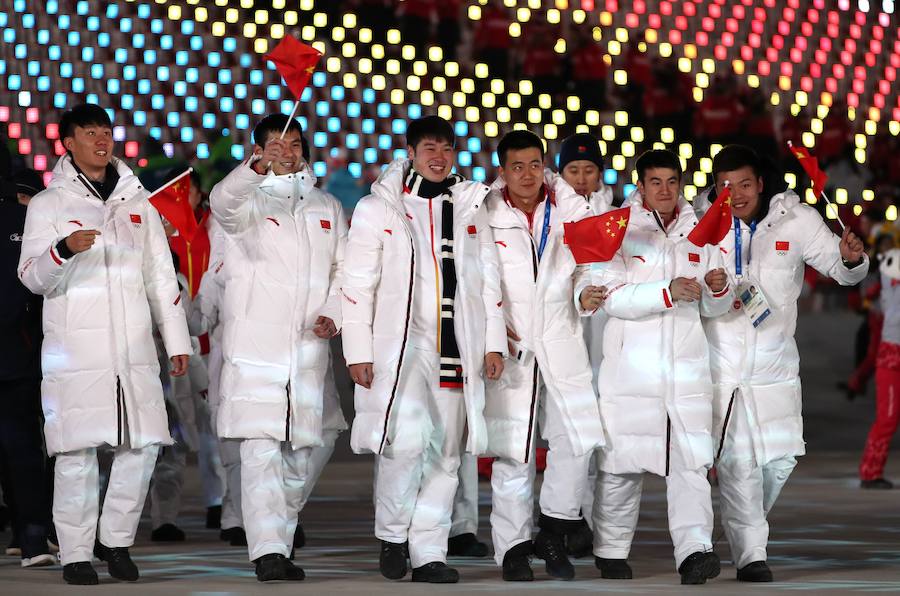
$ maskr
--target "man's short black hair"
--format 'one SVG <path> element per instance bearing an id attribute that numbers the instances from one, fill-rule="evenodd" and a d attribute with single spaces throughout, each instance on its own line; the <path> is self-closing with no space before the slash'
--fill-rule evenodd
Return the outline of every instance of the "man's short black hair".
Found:
<path id="1" fill-rule="evenodd" d="M 683 173 L 680 160 L 677 155 L 670 151 L 659 149 L 653 149 L 645 152 L 638 157 L 635 167 L 638 175 L 638 180 L 643 182 L 647 169 L 664 168 L 675 170 L 680 181 Z"/>
<path id="2" fill-rule="evenodd" d="M 712 164 L 713 174 L 714 177 L 723 172 L 731 172 L 744 167 L 750 167 L 757 178 L 762 175 L 762 171 L 760 159 L 756 152 L 751 148 L 744 145 L 732 144 L 724 147 L 714 156 Z"/>
<path id="3" fill-rule="evenodd" d="M 407 145 L 415 149 L 422 140 L 429 139 L 440 141 L 445 141 L 453 147 L 455 147 L 455 136 L 453 128 L 447 120 L 435 115 L 430 115 L 411 121 L 408 126 L 406 133 Z"/>
<path id="4" fill-rule="evenodd" d="M 287 124 L 287 131 L 297 131 L 300 136 L 302 151 L 302 155 L 305 161 L 309 162 L 310 156 L 310 149 L 299 122 L 293 118 L 290 119 L 290 124 L 288 124 L 289 116 L 282 114 L 272 114 L 262 119 L 255 127 L 252 134 L 254 143 L 264 148 L 266 143 L 269 139 L 270 134 L 273 133 L 280 136 Z"/>
<path id="5" fill-rule="evenodd" d="M 61 140 L 74 135 L 74 129 L 77 127 L 102 126 L 112 128 L 112 123 L 108 114 L 103 108 L 96 104 L 85 103 L 74 106 L 64 113 L 60 120 L 58 127 L 59 139 Z"/>
<path id="6" fill-rule="evenodd" d="M 504 135 L 500 141 L 497 148 L 498 159 L 501 167 L 505 167 L 508 150 L 521 150 L 534 147 L 539 149 L 542 161 L 544 157 L 544 146 L 542 140 L 535 134 L 526 130 L 514 130 Z"/>

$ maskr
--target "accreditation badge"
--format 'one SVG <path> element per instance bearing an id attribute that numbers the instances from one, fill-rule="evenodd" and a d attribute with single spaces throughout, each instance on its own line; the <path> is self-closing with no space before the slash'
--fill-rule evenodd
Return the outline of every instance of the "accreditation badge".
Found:
<path id="1" fill-rule="evenodd" d="M 769 316 L 771 312 L 768 302 L 760 286 L 756 283 L 752 281 L 745 281 L 739 284 L 737 295 L 742 307 L 741 309 L 751 322 L 755 328 L 760 326 Z"/>

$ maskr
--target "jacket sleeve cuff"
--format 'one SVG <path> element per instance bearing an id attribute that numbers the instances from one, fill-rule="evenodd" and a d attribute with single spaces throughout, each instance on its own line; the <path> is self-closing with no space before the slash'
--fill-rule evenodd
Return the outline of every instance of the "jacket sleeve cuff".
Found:
<path id="1" fill-rule="evenodd" d="M 71 258 L 76 254 L 72 251 L 71 251 L 66 243 L 66 239 L 64 238 L 55 245 L 56 256 L 57 255 L 64 261 Z M 51 256 L 52 254 L 52 249 L 51 250 Z"/>
<path id="2" fill-rule="evenodd" d="M 342 332 L 342 344 L 344 356 L 347 365 L 374 362 L 372 341 L 373 343 L 371 328 L 365 325 L 345 323 Z"/>

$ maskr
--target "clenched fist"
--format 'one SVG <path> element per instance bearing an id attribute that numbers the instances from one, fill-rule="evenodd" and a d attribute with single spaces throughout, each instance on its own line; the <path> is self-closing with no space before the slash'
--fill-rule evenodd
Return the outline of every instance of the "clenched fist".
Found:
<path id="1" fill-rule="evenodd" d="M 677 277 L 670 282 L 669 290 L 672 297 L 673 301 L 681 301 L 690 302 L 699 301 L 701 297 L 702 288 L 700 284 L 693 278 Z"/>
<path id="2" fill-rule="evenodd" d="M 81 230 L 71 233 L 65 240 L 66 245 L 72 253 L 76 254 L 87 250 L 92 247 L 95 242 L 96 237 L 100 235 L 100 231 L 91 229 L 89 230 Z"/>
<path id="3" fill-rule="evenodd" d="M 580 302 L 583 309 L 587 311 L 593 311 L 597 309 L 602 305 L 606 298 L 608 291 L 605 286 L 587 286 L 581 293 L 580 298 Z"/>
<path id="4" fill-rule="evenodd" d="M 718 269 L 711 270 L 706 274 L 704 279 L 707 285 L 713 293 L 718 293 L 725 289 L 728 281 L 727 274 L 723 268 L 716 268 Z"/>

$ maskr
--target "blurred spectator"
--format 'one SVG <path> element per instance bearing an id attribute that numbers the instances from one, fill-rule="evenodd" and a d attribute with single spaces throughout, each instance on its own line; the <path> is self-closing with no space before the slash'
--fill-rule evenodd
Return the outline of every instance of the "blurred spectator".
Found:
<path id="1" fill-rule="evenodd" d="M 340 202 L 344 210 L 346 217 L 350 218 L 356 204 L 367 192 L 362 182 L 350 172 L 348 165 L 348 158 L 345 150 L 339 149 L 336 155 L 328 157 L 326 161 L 329 173 L 324 187 L 325 191 L 335 196 Z"/>
<path id="2" fill-rule="evenodd" d="M 824 120 L 822 132 L 817 139 L 815 153 L 819 163 L 826 163 L 831 159 L 841 155 L 848 146 L 852 146 L 852 128 L 850 123 L 846 105 L 840 101 L 835 101 Z"/>
<path id="3" fill-rule="evenodd" d="M 53 565 L 57 559 L 49 553 L 48 538 L 50 531 L 50 486 L 42 432 L 40 349 L 42 338 L 41 315 L 42 297 L 32 294 L 20 282 L 17 274 L 27 205 L 32 197 L 44 188 L 39 174 L 32 170 L 23 170 L 13 177 L 15 196 L 0 197 L 0 264 L 2 271 L 0 279 L 0 405 L 0 477 L 2 481 L 4 498 L 11 514 L 13 539 L 7 552 L 20 553 L 22 567 Z"/>
<path id="4" fill-rule="evenodd" d="M 417 57 L 421 59 L 427 44 L 430 40 L 431 34 L 432 19 L 436 9 L 435 0 L 406 0 L 399 4 L 400 22 L 400 29 L 404 44 L 409 44 L 415 47 Z"/>
<path id="5" fill-rule="evenodd" d="M 838 187 L 846 189 L 849 201 L 855 203 L 862 200 L 863 191 L 870 188 L 873 177 L 872 173 L 865 164 L 861 164 L 856 160 L 853 146 L 848 144 L 843 149 L 840 155 L 835 158 L 824 168 L 828 178 L 829 198 L 834 199 L 834 188 Z"/>
<path id="6" fill-rule="evenodd" d="M 394 17 L 393 6 L 390 6 L 386 0 L 354 0 L 353 3 L 356 7 L 356 11 L 358 15 L 358 21 L 361 27 L 369 28 L 372 32 L 374 42 L 379 43 L 383 43 L 386 38 L 387 30 L 392 27 Z"/>
<path id="7" fill-rule="evenodd" d="M 700 104 L 694 114 L 694 136 L 699 140 L 707 144 L 716 143 L 727 144 L 734 141 L 741 131 L 741 127 L 745 113 L 736 91 L 736 83 L 733 78 L 725 75 L 716 75 L 704 99 Z"/>
<path id="8" fill-rule="evenodd" d="M 677 138 L 682 141 L 690 136 L 691 117 L 694 104 L 691 94 L 691 84 L 685 81 L 677 69 L 672 68 L 672 64 L 660 61 L 654 64 L 652 70 L 653 77 L 651 83 L 644 91 L 642 100 L 643 110 L 649 124 L 656 128 L 671 127 L 675 132 Z"/>
<path id="9" fill-rule="evenodd" d="M 483 9 L 481 18 L 475 31 L 473 58 L 481 59 L 488 65 L 492 78 L 508 79 L 509 52 L 512 41 L 509 34 L 510 19 L 500 0 L 493 0 Z"/>
<path id="10" fill-rule="evenodd" d="M 743 128 L 743 134 L 745 138 L 745 143 L 753 148 L 760 155 L 772 155 L 777 154 L 777 143 L 775 135 L 775 127 L 768 99 L 761 89 L 755 88 L 750 90 L 745 94 L 744 101 L 746 108 L 746 117 Z"/>
<path id="11" fill-rule="evenodd" d="M 437 3 L 437 14 L 438 18 L 437 31 L 437 39 L 438 45 L 442 48 L 444 59 L 450 61 L 455 61 L 457 58 L 457 48 L 461 39 L 461 29 L 460 24 L 462 0 L 439 0 Z"/>
<path id="12" fill-rule="evenodd" d="M 521 66 L 521 77 L 533 81 L 533 92 L 530 99 L 536 102 L 538 95 L 546 93 L 553 96 L 560 90 L 561 76 L 561 57 L 554 49 L 552 39 L 549 39 L 542 29 L 538 29 L 539 33 L 528 32 L 525 39 L 526 47 Z"/>
<path id="13" fill-rule="evenodd" d="M 605 53 L 599 44 L 595 42 L 588 31 L 583 31 L 579 37 L 577 45 L 571 55 L 571 77 L 574 87 L 574 91 L 582 100 L 584 109 L 602 109 L 606 107 L 606 80 L 609 68 L 604 60 Z"/>

